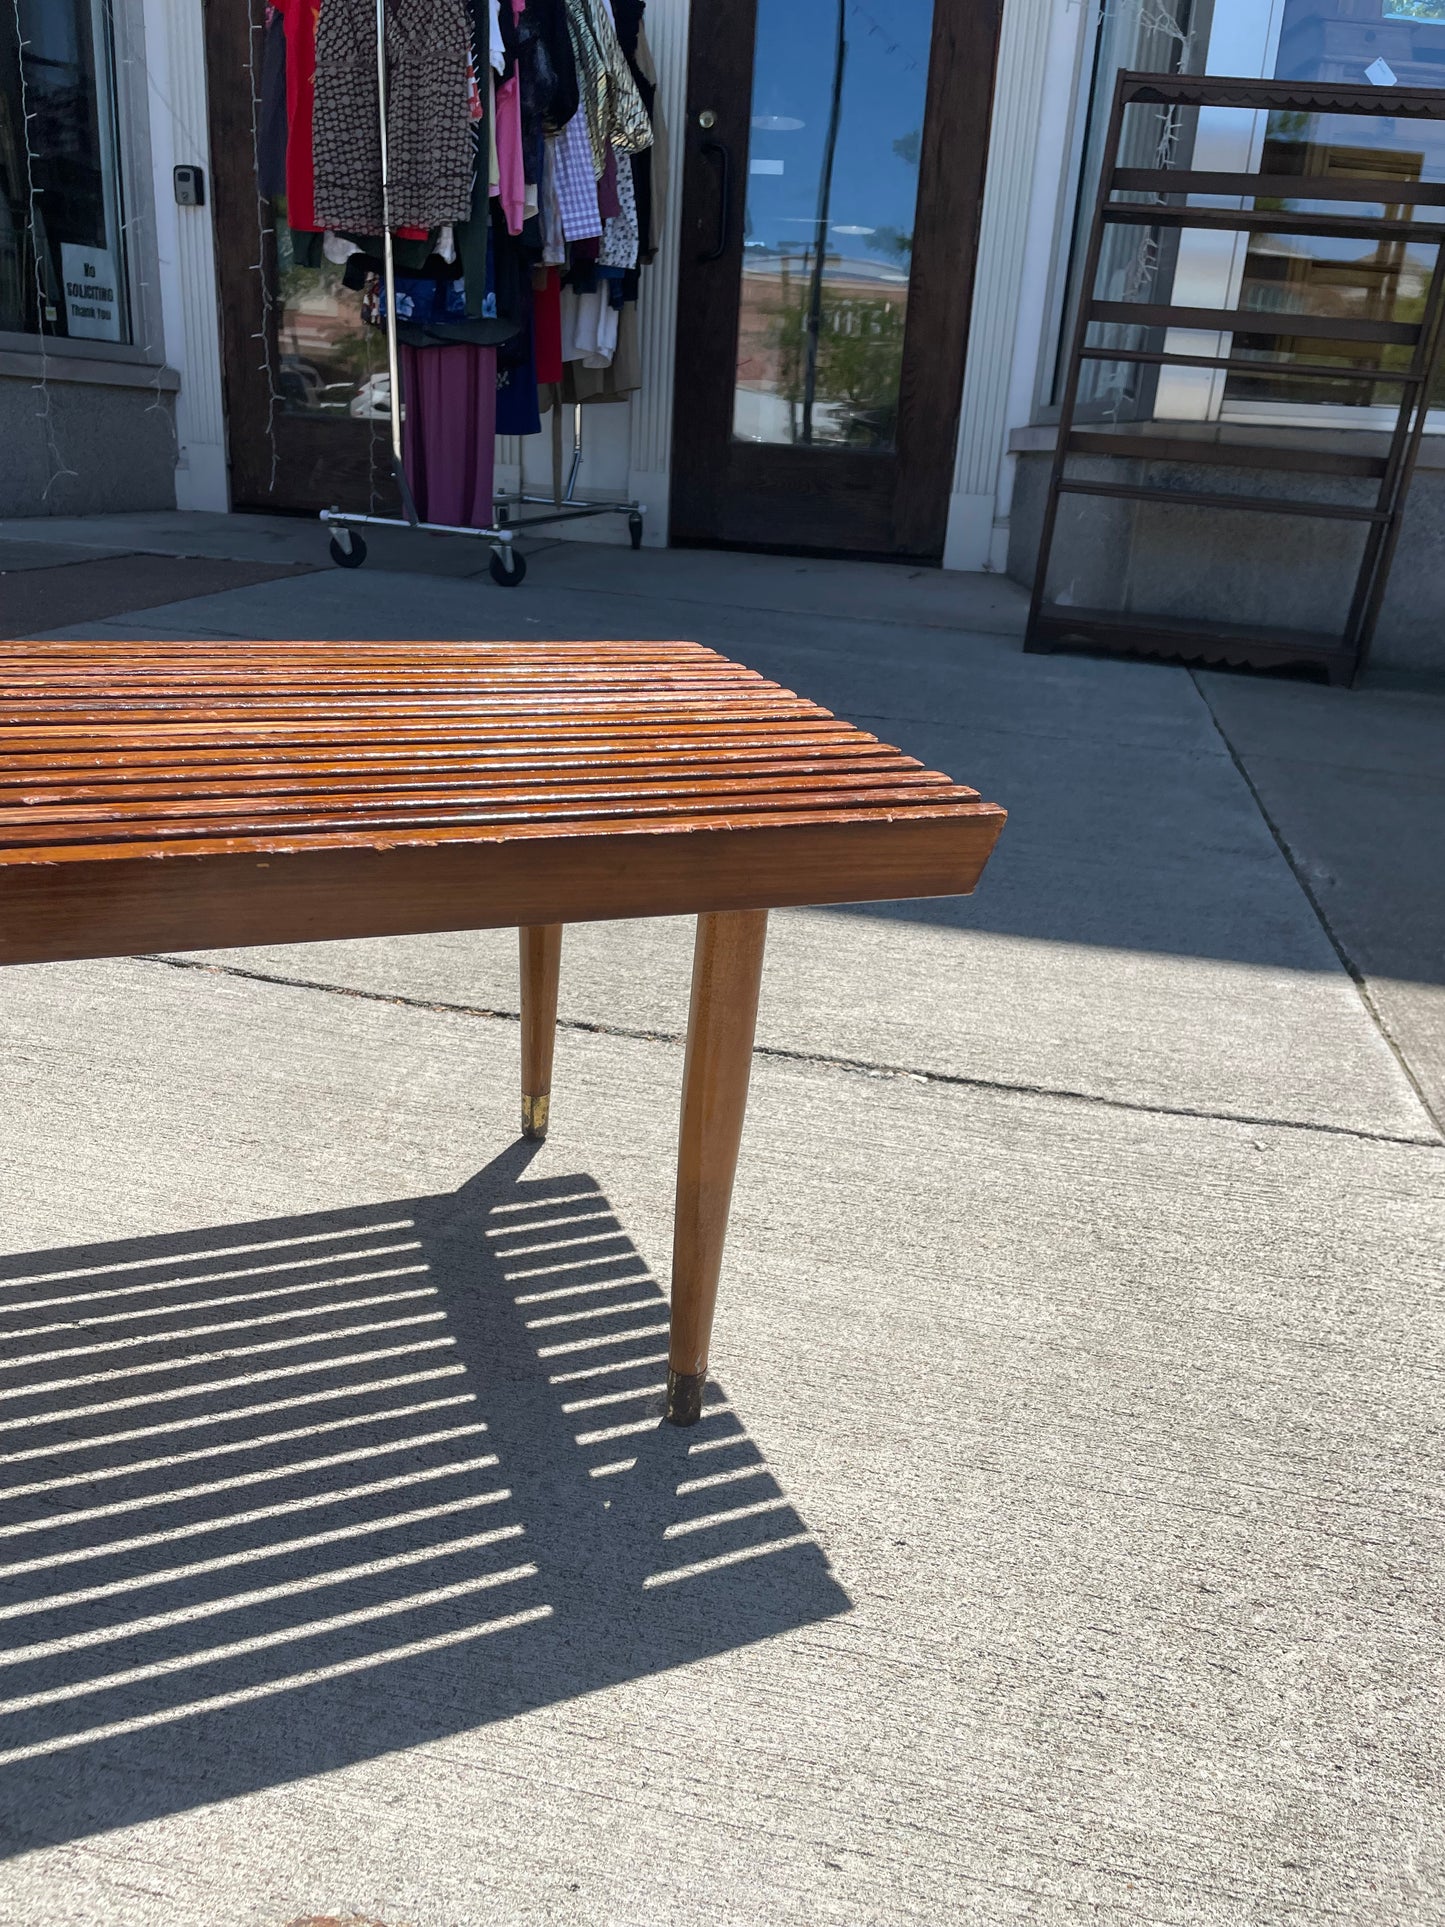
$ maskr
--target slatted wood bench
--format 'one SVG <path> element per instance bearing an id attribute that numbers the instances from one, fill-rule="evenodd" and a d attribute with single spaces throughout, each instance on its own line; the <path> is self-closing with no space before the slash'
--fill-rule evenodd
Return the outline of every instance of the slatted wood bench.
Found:
<path id="1" fill-rule="evenodd" d="M 1005 819 L 1001 808 L 755 673 L 695 643 L 277 643 L 0 643 L 0 962 L 17 963 L 510 926 L 521 930 L 522 1130 L 534 1139 L 547 1132 L 562 929 L 570 921 L 696 914 L 697 926 L 679 1141 L 667 1413 L 678 1424 L 698 1418 L 747 1089 L 768 909 L 772 907 L 952 895 L 973 890 Z"/>

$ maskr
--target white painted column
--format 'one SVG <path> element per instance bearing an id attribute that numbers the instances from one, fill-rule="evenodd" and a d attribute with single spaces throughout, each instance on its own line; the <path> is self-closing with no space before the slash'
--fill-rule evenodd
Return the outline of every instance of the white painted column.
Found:
<path id="1" fill-rule="evenodd" d="M 646 28 L 658 76 L 658 103 L 667 129 L 669 172 L 664 227 L 657 259 L 642 273 L 639 318 L 642 387 L 630 404 L 629 495 L 647 505 L 644 540 L 648 546 L 664 546 L 667 540 L 674 399 L 674 372 L 687 70 L 689 0 L 653 0 L 647 9 Z"/>
<path id="2" fill-rule="evenodd" d="M 1078 49 L 1089 11 L 1074 0 L 1005 0 L 970 335 L 943 567 L 976 572 L 1004 567 L 1012 462 L 1007 452 L 1008 432 L 1030 420 L 1046 326 L 1052 265 L 1068 183 L 1064 178 Z"/>
<path id="3" fill-rule="evenodd" d="M 161 313 L 166 358 L 182 377 L 177 400 L 177 506 L 182 509 L 228 510 L 229 503 L 219 321 L 210 194 L 203 208 L 178 208 L 174 201 L 172 170 L 177 163 L 201 164 L 210 185 L 210 160 L 201 0 L 143 0 L 143 64 L 147 85 Z M 117 54 L 125 73 L 127 48 L 118 47 Z M 245 75 L 237 75 L 235 85 L 249 85 Z"/>

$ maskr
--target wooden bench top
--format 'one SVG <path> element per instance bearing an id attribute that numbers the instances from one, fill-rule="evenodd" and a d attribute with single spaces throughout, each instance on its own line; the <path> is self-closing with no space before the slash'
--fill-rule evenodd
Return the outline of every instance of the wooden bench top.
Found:
<path id="1" fill-rule="evenodd" d="M 0 642 L 0 963 L 350 937 L 965 893 L 973 889 L 1005 819 L 997 805 L 715 651 L 691 642 L 191 642 Z"/>

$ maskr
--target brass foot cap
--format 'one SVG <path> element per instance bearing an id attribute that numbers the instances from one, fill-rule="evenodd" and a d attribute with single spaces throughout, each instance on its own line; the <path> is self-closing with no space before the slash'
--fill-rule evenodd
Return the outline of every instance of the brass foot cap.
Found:
<path id="1" fill-rule="evenodd" d="M 540 1096 L 523 1095 L 521 1102 L 521 1118 L 523 1138 L 530 1141 L 543 1141 L 547 1137 L 549 1106 L 549 1096 L 545 1094 Z"/>
<path id="2" fill-rule="evenodd" d="M 687 1426 L 697 1423 L 701 1416 L 703 1391 L 706 1381 L 706 1373 L 685 1374 L 669 1369 L 667 1389 L 666 1419 L 674 1425 Z"/>

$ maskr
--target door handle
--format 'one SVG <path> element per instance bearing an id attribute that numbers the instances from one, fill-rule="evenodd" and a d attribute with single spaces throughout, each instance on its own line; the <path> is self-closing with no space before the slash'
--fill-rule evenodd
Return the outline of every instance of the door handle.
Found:
<path id="1" fill-rule="evenodd" d="M 722 258 L 728 247 L 732 222 L 732 170 L 730 150 L 722 143 L 715 140 L 707 140 L 701 143 L 700 151 L 705 158 L 716 156 L 719 163 L 719 211 L 716 243 L 713 248 L 697 257 L 699 263 L 712 263 Z"/>

